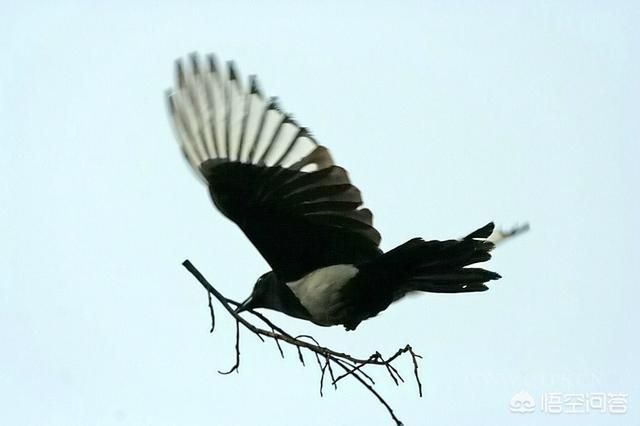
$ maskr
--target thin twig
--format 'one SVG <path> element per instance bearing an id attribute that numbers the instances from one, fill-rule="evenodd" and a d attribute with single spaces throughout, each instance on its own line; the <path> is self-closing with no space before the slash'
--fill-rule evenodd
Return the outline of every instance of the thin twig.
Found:
<path id="1" fill-rule="evenodd" d="M 375 389 L 361 378 L 359 374 L 353 372 L 352 375 L 355 378 L 372 393 L 387 410 L 390 415 L 396 424 L 396 426 L 403 426 L 403 423 L 398 419 L 393 410 L 390 406 Z M 340 360 L 336 360 L 336 363 L 342 367 L 345 371 L 349 368 L 344 365 Z"/>
<path id="2" fill-rule="evenodd" d="M 212 301 L 211 293 L 207 292 L 208 298 L 208 305 L 210 313 L 211 319 L 211 324 L 210 333 L 213 333 L 215 326 L 215 316 L 213 308 Z"/>
<path id="3" fill-rule="evenodd" d="M 285 358 L 283 350 L 280 344 L 278 339 L 274 339 L 275 342 L 278 348 L 280 354 L 283 359 Z"/>
<path id="4" fill-rule="evenodd" d="M 299 360 L 303 366 L 306 366 L 305 363 L 303 355 L 300 347 L 298 346 L 296 346 L 297 352 L 298 352 Z"/>
<path id="5" fill-rule="evenodd" d="M 335 380 L 335 376 L 333 370 L 331 366 L 331 363 L 332 359 L 331 358 L 327 356 L 326 358 L 327 362 L 327 366 L 329 371 L 332 382 L 332 384 L 334 387 L 334 389 L 337 389 L 337 385 Z"/>
<path id="6" fill-rule="evenodd" d="M 240 358 L 240 331 L 239 322 L 236 322 L 236 342 L 235 346 L 236 352 L 236 360 L 234 365 L 227 371 L 226 372 L 218 371 L 220 374 L 227 375 L 234 371 L 239 372 Z"/>
<path id="7" fill-rule="evenodd" d="M 360 370 L 369 363 L 359 363 L 358 365 L 354 366 L 348 370 L 343 374 L 339 376 L 335 379 L 334 383 L 336 383 L 345 377 L 346 377 Z M 373 360 L 375 358 L 374 353 L 369 359 Z"/>
<path id="8" fill-rule="evenodd" d="M 324 379 L 325 374 L 329 361 L 327 358 L 323 366 L 322 364 L 321 371 L 320 386 L 319 391 L 320 389 L 320 396 L 323 397 L 323 393 Z M 318 357 L 318 362 L 320 362 L 319 359 Z"/>
<path id="9" fill-rule="evenodd" d="M 413 350 L 413 349 L 409 347 L 409 353 L 411 354 L 412 360 L 414 367 L 414 374 L 418 387 L 419 396 L 421 397 L 423 396 L 422 389 L 422 384 L 419 377 L 417 358 L 422 358 L 421 356 L 416 354 Z"/>

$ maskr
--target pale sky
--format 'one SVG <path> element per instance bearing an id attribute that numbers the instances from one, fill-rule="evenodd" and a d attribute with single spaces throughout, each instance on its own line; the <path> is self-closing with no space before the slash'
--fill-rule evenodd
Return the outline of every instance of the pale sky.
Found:
<path id="1" fill-rule="evenodd" d="M 420 367 L 425 396 L 418 399 L 409 358 L 396 363 L 407 382 L 397 388 L 383 371 L 374 372 L 380 391 L 406 425 L 552 424 L 607 425 L 640 423 L 640 381 L 638 323 L 639 196 L 640 3 L 636 2 L 402 2 L 278 2 L 129 2 L 89 3 L 66 1 L 5 3 L 0 21 L 2 55 L 0 73 L 0 168 L 2 172 L 0 220 L 0 424 L 6 425 L 327 425 L 392 424 L 383 407 L 354 381 L 318 396 L 319 373 L 310 354 L 303 368 L 290 347 L 282 361 L 275 346 L 244 333 L 240 374 L 218 375 L 234 363 L 234 323 L 218 308 L 218 329 L 210 336 L 206 293 L 180 264 L 187 257 L 227 296 L 242 300 L 268 266 L 238 229 L 213 208 L 205 188 L 193 177 L 173 138 L 162 93 L 173 83 L 173 60 L 192 51 L 215 52 L 221 60 L 235 60 L 243 76 L 257 74 L 267 95 L 279 96 L 283 108 L 312 130 L 361 190 L 387 250 L 415 236 L 444 239 L 461 236 L 492 220 L 504 227 L 528 220 L 532 232 L 497 249 L 489 267 L 504 276 L 485 294 L 423 295 L 403 300 L 353 332 L 317 326 L 267 311 L 268 316 L 293 334 L 312 334 L 325 345 L 365 357 L 377 350 L 389 355 L 409 342 L 423 357 Z M 628 413 L 551 414 L 543 412 L 539 403 L 544 393 L 580 394 L 628 393 Z M 535 413 L 515 414 L 508 409 L 512 396 L 523 389 L 536 399 Z"/>

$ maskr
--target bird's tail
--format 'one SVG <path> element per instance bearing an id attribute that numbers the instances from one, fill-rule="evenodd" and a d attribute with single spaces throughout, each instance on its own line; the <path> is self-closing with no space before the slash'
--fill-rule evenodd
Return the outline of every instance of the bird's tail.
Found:
<path id="1" fill-rule="evenodd" d="M 367 263 L 358 265 L 359 271 L 351 286 L 345 286 L 343 297 L 355 301 L 349 305 L 353 306 L 349 321 L 344 324 L 348 330 L 355 329 L 362 320 L 376 315 L 392 303 L 410 292 L 420 291 L 438 293 L 454 293 L 486 291 L 488 287 L 484 283 L 501 278 L 498 274 L 481 268 L 468 266 L 489 260 L 494 244 L 487 240 L 494 230 L 494 224 L 490 223 L 459 240 L 425 241 L 420 238 L 414 238 Z"/>
<path id="2" fill-rule="evenodd" d="M 415 291 L 421 291 L 439 293 L 452 293 L 485 291 L 489 288 L 484 283 L 501 278 L 499 274 L 477 267 L 468 266 L 489 260 L 491 256 L 490 252 L 495 245 L 491 242 L 486 240 L 493 232 L 494 224 L 490 223 L 459 240 L 434 241 L 425 241 L 419 238 L 412 239 L 383 255 L 386 270 L 398 272 L 402 270 L 403 280 L 396 288 L 394 299 L 398 299 L 408 292 Z"/>

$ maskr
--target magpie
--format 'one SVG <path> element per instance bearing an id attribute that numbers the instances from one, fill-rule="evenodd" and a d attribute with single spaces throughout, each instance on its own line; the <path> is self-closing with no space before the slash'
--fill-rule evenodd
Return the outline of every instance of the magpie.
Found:
<path id="1" fill-rule="evenodd" d="M 488 239 L 494 230 L 492 221 L 463 238 L 443 241 L 414 238 L 387 252 L 380 250 L 381 234 L 374 228 L 371 211 L 364 207 L 360 191 L 351 181 L 346 170 L 335 164 L 328 149 L 318 143 L 310 131 L 281 109 L 277 99 L 265 97 L 255 76 L 250 76 L 248 85 L 244 86 L 232 61 L 221 67 L 212 54 L 204 58 L 192 53 L 186 60 L 176 60 L 176 85 L 166 93 L 170 118 L 181 150 L 197 177 L 207 186 L 214 205 L 243 231 L 272 269 L 257 280 L 250 295 L 237 311 L 260 308 L 267 308 L 323 326 L 343 325 L 347 330 L 354 330 L 362 321 L 375 316 L 394 302 L 413 292 L 454 293 L 482 292 L 488 289 L 486 283 L 500 278 L 499 274 L 472 265 L 489 260 L 494 244 Z"/>

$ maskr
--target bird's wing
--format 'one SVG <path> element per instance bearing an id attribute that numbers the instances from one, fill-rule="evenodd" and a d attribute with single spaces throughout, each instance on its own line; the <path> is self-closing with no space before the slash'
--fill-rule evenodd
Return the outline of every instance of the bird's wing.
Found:
<path id="1" fill-rule="evenodd" d="M 212 55 L 202 61 L 193 54 L 187 63 L 177 62 L 176 87 L 168 92 L 169 108 L 177 139 L 186 158 L 199 178 L 208 185 L 213 201 L 220 211 L 240 227 L 282 280 L 293 281 L 318 268 L 329 265 L 357 263 L 379 255 L 380 233 L 372 226 L 372 213 L 362 206 L 360 191 L 351 184 L 347 172 L 334 164 L 328 150 L 316 142 L 307 129 L 299 126 L 292 117 L 280 110 L 274 98 L 266 99 L 260 92 L 255 77 L 250 78 L 249 87 L 244 88 L 231 62 L 223 72 L 217 65 Z"/>

